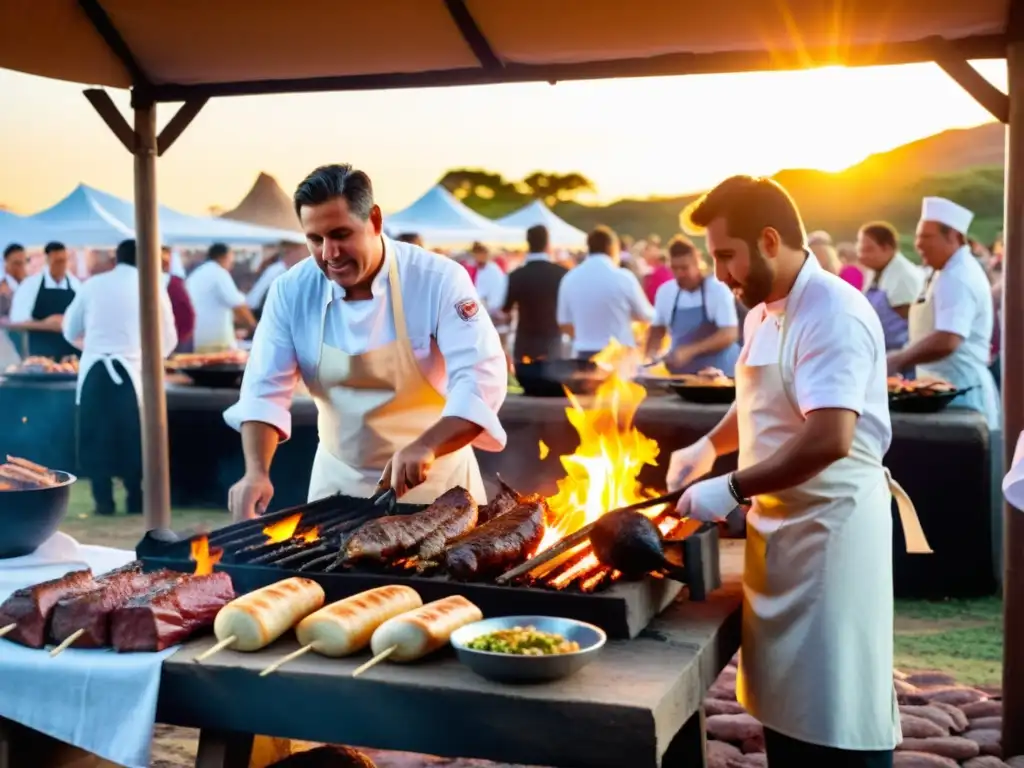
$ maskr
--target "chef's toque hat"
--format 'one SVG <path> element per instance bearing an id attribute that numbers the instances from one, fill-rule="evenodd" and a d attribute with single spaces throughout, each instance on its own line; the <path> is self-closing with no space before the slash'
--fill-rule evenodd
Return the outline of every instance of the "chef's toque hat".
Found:
<path id="1" fill-rule="evenodd" d="M 973 212 L 947 199 L 938 197 L 924 197 L 922 204 L 921 221 L 933 221 L 947 226 L 965 236 L 974 217 Z"/>

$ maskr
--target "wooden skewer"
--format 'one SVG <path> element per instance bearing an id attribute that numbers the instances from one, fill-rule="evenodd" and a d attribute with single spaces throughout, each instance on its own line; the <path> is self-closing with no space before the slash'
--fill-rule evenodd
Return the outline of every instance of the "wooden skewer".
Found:
<path id="1" fill-rule="evenodd" d="M 6 635 L 12 631 L 17 627 L 17 623 L 11 623 L 5 626 L 0 627 L 0 639 Z"/>
<path id="2" fill-rule="evenodd" d="M 375 656 L 371 659 L 357 668 L 352 673 L 352 677 L 357 677 L 366 671 L 387 659 L 397 648 L 397 646 L 391 646 Z"/>
<path id="3" fill-rule="evenodd" d="M 299 648 L 295 651 L 286 655 L 269 666 L 260 672 L 259 676 L 264 677 L 272 673 L 285 664 L 301 656 L 314 649 L 314 644 L 309 644 Z"/>
<path id="4" fill-rule="evenodd" d="M 75 641 L 85 633 L 85 629 L 78 629 L 70 635 L 50 652 L 50 657 L 55 657 L 61 653 L 74 643 Z"/>
<path id="5" fill-rule="evenodd" d="M 220 641 L 210 648 L 205 651 L 201 654 L 192 660 L 196 663 L 201 663 L 208 658 L 221 651 L 227 648 L 236 641 L 237 637 L 232 635 Z"/>

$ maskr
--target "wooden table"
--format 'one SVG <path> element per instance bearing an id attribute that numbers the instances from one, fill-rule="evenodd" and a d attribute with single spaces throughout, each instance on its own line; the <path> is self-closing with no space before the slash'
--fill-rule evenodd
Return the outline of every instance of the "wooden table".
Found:
<path id="1" fill-rule="evenodd" d="M 198 665 L 192 660 L 214 642 L 209 638 L 189 643 L 163 664 L 157 721 L 202 729 L 197 768 L 230 768 L 247 765 L 254 734 L 321 742 L 568 768 L 635 768 L 705 765 L 702 698 L 739 646 L 742 542 L 726 541 L 722 543 L 723 588 L 702 603 L 678 600 L 635 640 L 609 642 L 600 657 L 573 677 L 551 684 L 531 686 L 500 685 L 479 678 L 448 654 L 413 665 L 382 664 L 355 680 L 350 673 L 366 656 L 336 660 L 308 655 L 261 679 L 258 672 L 296 646 L 294 639 L 279 641 L 269 650 L 253 654 L 223 652 Z"/>

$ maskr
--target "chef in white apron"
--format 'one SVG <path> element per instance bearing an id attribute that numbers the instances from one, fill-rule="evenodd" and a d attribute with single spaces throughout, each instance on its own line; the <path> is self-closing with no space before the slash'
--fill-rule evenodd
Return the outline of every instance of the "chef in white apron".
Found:
<path id="1" fill-rule="evenodd" d="M 319 445 L 313 464 L 308 494 L 310 501 L 337 493 L 366 498 L 380 487 L 392 486 L 407 503 L 428 503 L 453 486 L 463 486 L 482 504 L 486 496 L 473 449 L 499 451 L 507 440 L 497 415 L 507 392 L 507 367 L 498 334 L 480 303 L 467 271 L 455 261 L 382 235 L 382 218 L 367 175 L 348 166 L 332 165 L 315 170 L 296 190 L 295 203 L 313 258 L 302 261 L 272 283 L 254 339 L 238 402 L 225 413 L 227 424 L 241 431 L 246 463 L 245 475 L 231 490 L 228 503 L 237 519 L 264 512 L 274 493 L 268 474 L 276 445 L 291 434 L 290 402 L 300 376 L 317 404 Z"/>
<path id="2" fill-rule="evenodd" d="M 116 249 L 116 266 L 85 281 L 64 314 L 62 328 L 65 339 L 82 350 L 76 392 L 76 424 L 79 474 L 90 479 L 97 514 L 114 515 L 113 478 L 121 478 L 127 493 L 128 514 L 142 514 L 141 376 L 140 301 L 135 240 L 125 240 Z M 162 356 L 169 356 L 178 342 L 170 300 L 164 290 L 160 296 Z"/>
<path id="3" fill-rule="evenodd" d="M 901 733 L 893 682 L 892 495 L 896 496 L 908 544 L 913 551 L 930 552 L 909 499 L 890 478 L 881 461 L 891 440 L 886 384 L 885 343 L 879 319 L 864 296 L 845 281 L 824 271 L 805 246 L 802 220 L 788 193 L 771 180 L 734 176 L 704 197 L 685 215 L 705 232 L 708 249 L 715 257 L 717 275 L 751 308 L 744 326 L 745 343 L 736 367 L 737 402 L 720 424 L 696 444 L 673 454 L 667 483 L 675 489 L 710 472 L 716 457 L 739 450 L 737 472 L 692 484 L 679 502 L 680 513 L 706 521 L 721 519 L 738 506 L 748 507 L 741 660 L 737 684 L 738 700 L 764 724 L 769 765 L 779 768 L 798 765 L 890 767 Z"/>
<path id="4" fill-rule="evenodd" d="M 971 211 L 945 198 L 929 197 L 923 199 L 921 216 L 917 229 L 915 245 L 924 263 L 932 269 L 919 300 L 912 304 L 909 314 L 909 341 L 907 347 L 888 356 L 890 372 L 916 369 L 917 378 L 943 378 L 959 389 L 969 390 L 951 402 L 949 407 L 979 411 L 985 418 L 989 431 L 992 549 L 994 572 L 999 581 L 1002 577 L 1002 511 L 999 499 L 1003 468 L 1003 434 L 999 392 L 989 366 L 994 319 L 991 283 L 967 243 L 967 233 L 974 216 Z"/>

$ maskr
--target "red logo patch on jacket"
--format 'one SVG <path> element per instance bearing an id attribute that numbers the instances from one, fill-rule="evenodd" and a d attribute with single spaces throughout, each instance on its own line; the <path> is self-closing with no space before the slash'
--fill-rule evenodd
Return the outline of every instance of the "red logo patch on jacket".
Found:
<path id="1" fill-rule="evenodd" d="M 479 302 L 475 299 L 464 299 L 456 304 L 455 308 L 460 318 L 465 321 L 471 321 L 479 314 Z"/>

